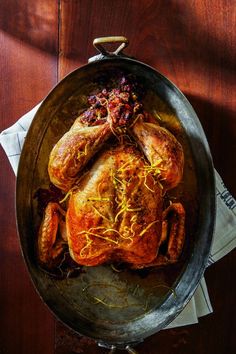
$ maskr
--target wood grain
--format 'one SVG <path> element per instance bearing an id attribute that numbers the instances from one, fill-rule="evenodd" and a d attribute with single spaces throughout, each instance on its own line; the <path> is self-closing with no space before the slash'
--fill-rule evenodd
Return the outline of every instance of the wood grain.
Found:
<path id="1" fill-rule="evenodd" d="M 234 0 L 171 0 L 167 1 L 155 0 L 12 0 L 1 0 L 0 5 L 0 71 L 1 81 L 0 130 L 10 126 L 19 117 L 40 101 L 57 82 L 72 70 L 87 63 L 88 58 L 96 54 L 92 44 L 93 38 L 110 35 L 125 35 L 131 43 L 124 52 L 152 66 L 173 81 L 185 94 L 194 107 L 205 130 L 215 165 L 230 191 L 236 196 L 235 142 L 236 132 L 235 113 L 236 109 L 235 90 L 235 72 L 236 52 L 235 23 L 236 9 Z M 74 333 L 58 321 L 54 332 L 54 318 L 43 304 L 33 288 L 21 255 L 15 224 L 14 199 L 15 177 L 1 148 L 0 151 L 1 168 L 0 179 L 0 199 L 1 232 L 0 257 L 1 261 L 0 280 L 1 285 L 0 298 L 0 353 L 38 354 L 107 353 L 108 351 L 98 347 L 94 341 Z M 201 318 L 199 324 L 161 332 L 147 339 L 136 348 L 140 353 L 205 354 L 232 354 L 236 352 L 234 336 L 236 329 L 235 301 L 236 289 L 233 272 L 235 268 L 236 250 L 206 270 L 206 278 L 214 314 Z"/>
<path id="2" fill-rule="evenodd" d="M 19 1 L 0 1 L 0 76 L 1 80 L 0 131 L 14 123 L 16 119 L 29 110 L 44 97 L 57 81 L 57 47 L 58 11 L 56 1 L 49 6 L 46 0 L 31 2 L 23 0 Z M 0 352 L 6 354 L 18 353 L 31 354 L 37 354 L 41 353 L 52 354 L 54 350 L 54 319 L 40 299 L 31 282 L 23 260 L 16 230 L 14 198 L 15 184 L 15 178 L 5 154 L 1 148 L 0 155 L 1 164 L 0 183 L 0 204 L 1 232 L 0 255 L 1 262 L 0 275 Z"/>

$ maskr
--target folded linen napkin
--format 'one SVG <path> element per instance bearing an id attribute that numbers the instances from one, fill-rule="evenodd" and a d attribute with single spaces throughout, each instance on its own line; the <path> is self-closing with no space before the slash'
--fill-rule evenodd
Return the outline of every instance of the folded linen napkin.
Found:
<path id="1" fill-rule="evenodd" d="M 236 244 L 236 202 L 225 186 L 219 174 L 215 170 L 216 188 L 216 199 L 217 203 L 216 214 L 216 223 L 212 247 L 208 265 L 210 265 L 218 260 L 235 248 Z M 0 143 L 5 151 L 15 174 L 17 174 L 17 169 L 24 140 L 32 120 L 40 105 L 40 103 L 29 112 L 23 116 L 13 125 L 0 134 Z M 207 289 L 206 283 L 204 277 L 203 277 L 194 295 L 188 304 L 172 323 L 165 328 L 177 327 L 191 324 L 198 323 L 198 318 L 213 312 Z"/>

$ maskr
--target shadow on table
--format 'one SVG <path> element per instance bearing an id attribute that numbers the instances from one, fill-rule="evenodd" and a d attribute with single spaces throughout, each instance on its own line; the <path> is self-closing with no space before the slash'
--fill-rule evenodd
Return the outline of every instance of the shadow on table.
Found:
<path id="1" fill-rule="evenodd" d="M 9 34 L 31 45 L 57 56 L 58 48 L 58 6 L 57 1 L 50 1 L 46 0 L 34 1 L 23 0 L 19 1 L 11 0 L 6 1 L 0 1 L 0 29 Z"/>
<path id="2" fill-rule="evenodd" d="M 193 107 L 202 125 L 210 147 L 214 164 L 232 194 L 236 194 L 235 184 L 236 176 L 236 171 L 233 167 L 235 159 L 233 156 L 233 151 L 236 151 L 236 142 L 235 117 L 234 119 L 235 112 L 227 108 L 226 103 L 225 106 L 223 101 L 221 106 L 215 102 L 208 100 L 206 100 L 201 97 L 185 93 L 186 96 Z"/>

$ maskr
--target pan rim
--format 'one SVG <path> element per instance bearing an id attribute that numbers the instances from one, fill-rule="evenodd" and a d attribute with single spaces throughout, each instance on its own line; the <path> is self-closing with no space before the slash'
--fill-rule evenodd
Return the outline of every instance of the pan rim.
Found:
<path id="1" fill-rule="evenodd" d="M 111 344 L 121 344 L 139 341 L 155 333 L 169 324 L 178 315 L 191 299 L 201 278 L 206 268 L 214 230 L 215 204 L 215 194 L 214 169 L 209 147 L 204 133 L 198 118 L 190 103 L 181 91 L 166 77 L 150 66 L 137 60 L 126 57 L 106 57 L 99 62 L 92 62 L 74 70 L 62 79 L 49 93 L 43 101 L 36 114 L 28 132 L 20 159 L 16 183 L 16 199 L 15 204 L 17 220 L 17 227 L 23 258 L 24 259 L 32 281 L 36 290 L 43 301 L 45 302 L 44 298 L 37 286 L 37 281 L 33 277 L 30 271 L 31 263 L 25 252 L 22 241 L 22 221 L 19 216 L 21 212 L 19 208 L 19 201 L 21 196 L 22 170 L 25 164 L 24 157 L 27 152 L 27 142 L 32 134 L 34 122 L 39 118 L 44 106 L 50 100 L 51 96 L 58 87 L 63 84 L 79 71 L 84 70 L 89 70 L 90 67 L 97 65 L 105 65 L 102 63 L 121 63 L 125 61 L 133 65 L 140 65 L 145 68 L 158 77 L 175 92 L 177 96 L 182 102 L 193 118 L 198 129 L 198 134 L 202 136 L 202 141 L 203 149 L 207 163 L 208 174 L 204 177 L 209 180 L 208 184 L 211 185 L 211 190 L 208 194 L 207 206 L 208 206 L 211 214 L 206 227 L 206 245 L 198 271 L 194 278 L 194 287 L 192 284 L 186 295 L 182 297 L 181 305 L 175 307 L 175 311 L 158 326 L 153 326 L 145 331 L 143 331 L 141 336 L 139 331 L 127 328 L 127 333 L 117 337 L 117 330 L 115 325 L 115 334 L 103 338 L 91 335 L 90 331 L 81 334 L 97 339 L 105 341 Z M 189 275 L 187 271 L 190 263 L 189 262 L 177 286 L 177 290 L 182 292 L 181 285 L 178 289 L 179 285 L 184 276 L 188 278 Z M 166 299 L 164 310 L 168 311 L 173 301 L 170 297 Z M 152 314 L 146 316 L 146 322 L 155 323 L 155 319 Z M 46 303 L 50 310 L 61 320 L 61 318 L 57 316 L 55 311 L 51 308 L 51 304 Z M 72 324 L 62 320 L 66 324 L 77 331 Z M 134 332 L 131 342 L 130 331 Z M 195 257 L 193 253 L 191 258 Z"/>

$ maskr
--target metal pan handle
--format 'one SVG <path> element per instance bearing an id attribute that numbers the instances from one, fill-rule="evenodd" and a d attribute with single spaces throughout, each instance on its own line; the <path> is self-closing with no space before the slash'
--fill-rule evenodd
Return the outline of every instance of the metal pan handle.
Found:
<path id="1" fill-rule="evenodd" d="M 124 48 L 126 48 L 129 42 L 127 38 L 123 36 L 110 36 L 108 37 L 102 37 L 94 39 L 93 44 L 96 49 L 103 55 L 106 56 L 113 55 L 117 55 L 121 53 Z M 121 43 L 118 47 L 114 52 L 110 52 L 108 51 L 104 48 L 104 44 L 108 44 L 111 43 Z"/>
<path id="2" fill-rule="evenodd" d="M 128 345 L 125 347 L 125 349 L 126 351 L 131 354 L 138 354 L 138 352 Z M 112 346 L 111 349 L 108 354 L 114 354 L 116 350 L 116 347 L 114 346 Z"/>
<path id="3" fill-rule="evenodd" d="M 128 345 L 124 348 L 126 349 L 128 353 L 133 354 L 138 354 L 138 352 Z"/>
<path id="4" fill-rule="evenodd" d="M 130 346 L 131 345 L 118 346 L 109 344 L 102 342 L 98 342 L 98 346 L 101 347 L 105 348 L 110 349 L 109 353 L 107 354 L 114 354 L 116 351 L 116 349 L 120 349 L 125 350 L 129 353 L 132 354 L 137 354 L 139 353 Z M 137 343 L 134 344 L 136 345 L 140 343 L 141 342 L 137 342 Z"/>

